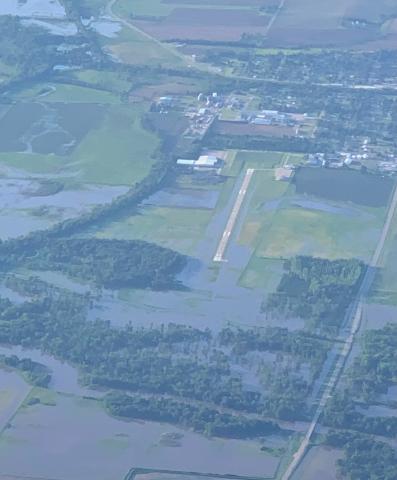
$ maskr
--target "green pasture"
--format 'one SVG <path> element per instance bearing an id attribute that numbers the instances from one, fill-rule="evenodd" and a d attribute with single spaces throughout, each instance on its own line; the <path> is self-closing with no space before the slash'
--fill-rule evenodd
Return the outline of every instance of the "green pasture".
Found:
<path id="1" fill-rule="evenodd" d="M 141 118 L 145 111 L 143 106 L 121 105 L 109 105 L 106 110 L 104 119 L 98 128 L 92 130 L 83 138 L 70 155 L 63 156 L 22 153 L 0 153 L 0 164 L 38 174 L 56 174 L 60 177 L 73 178 L 74 183 L 90 183 L 112 185 L 131 185 L 145 177 L 149 172 L 154 162 L 152 156 L 159 143 L 159 138 L 154 134 L 144 129 L 141 124 Z"/>
<path id="2" fill-rule="evenodd" d="M 115 185 L 120 184 L 131 185 L 145 177 L 149 172 L 154 162 L 151 156 L 159 143 L 158 137 L 150 132 L 144 130 L 141 124 L 141 117 L 143 110 L 139 107 L 127 105 L 120 105 L 109 109 L 104 122 L 99 129 L 90 132 L 73 153 L 70 159 L 69 168 L 79 171 L 79 178 L 82 182 Z"/>
<path id="3" fill-rule="evenodd" d="M 42 102 L 54 102 L 77 103 L 90 103 L 115 104 L 120 102 L 119 96 L 111 92 L 94 88 L 80 86 L 67 84 L 35 84 L 35 85 L 21 92 L 17 98 L 22 99 L 36 100 Z"/>

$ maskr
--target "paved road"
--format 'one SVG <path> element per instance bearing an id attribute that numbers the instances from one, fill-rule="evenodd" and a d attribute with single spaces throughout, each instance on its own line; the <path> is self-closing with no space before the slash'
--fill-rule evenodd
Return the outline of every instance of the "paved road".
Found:
<path id="1" fill-rule="evenodd" d="M 227 224 L 220 241 L 217 250 L 213 259 L 214 262 L 221 262 L 225 261 L 224 255 L 230 239 L 238 217 L 240 211 L 244 201 L 250 183 L 255 170 L 251 168 L 247 169 L 246 173 L 232 210 L 228 220 Z"/>
<path id="2" fill-rule="evenodd" d="M 279 5 L 276 11 L 269 22 L 263 34 L 266 37 L 268 34 L 273 25 L 277 19 L 279 15 L 283 9 L 286 2 L 286 0 L 281 0 Z"/>
<path id="3" fill-rule="evenodd" d="M 375 273 L 375 269 L 379 264 L 384 245 L 389 233 L 393 218 L 395 214 L 397 206 L 397 189 L 395 189 L 393 196 L 383 228 L 375 250 L 365 274 L 354 304 L 350 314 L 351 316 L 350 330 L 330 378 L 327 381 L 325 388 L 311 423 L 300 446 L 284 474 L 281 480 L 289 480 L 296 469 L 302 460 L 310 443 L 311 438 L 317 426 L 320 417 L 328 400 L 331 396 L 333 391 L 336 386 L 345 366 L 361 324 L 363 303 L 368 294 L 374 278 Z"/>

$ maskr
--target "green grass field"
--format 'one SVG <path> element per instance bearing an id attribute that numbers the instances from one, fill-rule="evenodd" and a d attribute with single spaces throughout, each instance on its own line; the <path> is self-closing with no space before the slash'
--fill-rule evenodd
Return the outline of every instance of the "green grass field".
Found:
<path id="1" fill-rule="evenodd" d="M 55 174 L 66 179 L 72 178 L 74 183 L 89 183 L 109 185 L 131 185 L 145 177 L 149 172 L 154 162 L 152 156 L 159 143 L 159 138 L 154 134 L 144 129 L 141 124 L 141 117 L 146 111 L 144 105 L 138 105 L 109 104 L 106 109 L 104 119 L 98 128 L 92 130 L 83 138 L 70 155 L 63 156 L 22 153 L 0 153 L 0 164 L 38 174 Z M 67 90 L 63 90 L 61 97 L 60 91 L 55 92 L 59 101 L 64 101 L 68 99 Z M 83 104 L 79 107 L 84 108 Z M 46 99 L 50 98 L 49 94 Z"/>
<path id="2" fill-rule="evenodd" d="M 285 154 L 280 152 L 256 151 L 239 151 L 235 158 L 235 162 L 244 162 L 244 168 L 255 168 L 259 169 L 264 168 L 273 168 L 278 166 L 282 164 Z"/>
<path id="3" fill-rule="evenodd" d="M 141 125 L 141 116 L 144 110 L 140 107 L 127 105 L 120 105 L 109 109 L 108 113 L 102 126 L 97 130 L 91 131 L 73 153 L 70 159 L 69 168 L 79 171 L 79 180 L 88 183 L 130 185 L 140 180 L 146 176 L 154 162 L 151 156 L 159 143 L 157 136 L 143 129 Z"/>
<path id="4" fill-rule="evenodd" d="M 114 104 L 120 103 L 119 96 L 111 92 L 106 91 L 93 88 L 64 84 L 37 84 L 32 87 L 21 92 L 18 96 L 19 99 L 40 100 L 40 102 L 55 102 L 78 103 L 91 103 Z"/>

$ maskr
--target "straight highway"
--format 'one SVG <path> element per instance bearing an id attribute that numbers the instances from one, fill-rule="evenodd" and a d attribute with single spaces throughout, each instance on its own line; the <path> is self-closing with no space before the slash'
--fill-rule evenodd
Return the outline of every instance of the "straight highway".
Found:
<path id="1" fill-rule="evenodd" d="M 374 277 L 376 267 L 379 267 L 381 256 L 385 242 L 388 236 L 397 207 L 397 187 L 393 195 L 382 231 L 375 250 L 368 266 L 352 309 L 350 311 L 350 328 L 342 350 L 340 353 L 331 375 L 327 381 L 326 385 L 308 429 L 298 449 L 294 455 L 290 464 L 282 477 L 282 480 L 290 480 L 293 474 L 302 460 L 309 446 L 311 438 L 316 428 L 325 406 L 328 400 L 331 396 L 342 374 L 348 359 L 361 324 L 363 304 L 370 290 Z"/>

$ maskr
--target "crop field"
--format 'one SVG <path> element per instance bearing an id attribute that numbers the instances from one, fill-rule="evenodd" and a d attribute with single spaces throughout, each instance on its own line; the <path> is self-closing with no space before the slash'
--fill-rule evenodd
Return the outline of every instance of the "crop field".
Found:
<path id="1" fill-rule="evenodd" d="M 287 0 L 283 9 L 270 30 L 268 38 L 269 46 L 290 47 L 333 46 L 351 46 L 357 44 L 361 44 L 381 38 L 381 32 L 377 27 L 357 28 L 345 26 L 344 21 L 350 18 L 358 18 L 372 22 L 380 20 L 384 14 L 385 17 L 396 12 L 397 9 L 394 2 L 387 0 L 376 2 L 369 0 L 362 1 L 354 0 L 337 0 L 331 3 L 325 0 Z"/>
<path id="2" fill-rule="evenodd" d="M 126 18 L 131 18 L 134 25 L 140 30 L 159 40 L 172 40 L 179 39 L 225 41 L 235 41 L 240 39 L 244 33 L 253 34 L 259 34 L 264 33 L 270 18 L 267 14 L 259 11 L 260 7 L 271 10 L 278 5 L 277 0 L 269 0 L 264 3 L 257 0 L 250 0 L 246 2 L 239 0 L 227 1 L 223 0 L 199 2 L 193 2 L 189 0 L 173 1 L 173 2 L 157 0 L 144 1 L 140 0 L 131 4 L 125 0 L 121 0 L 115 4 L 115 13 Z"/>
<path id="3" fill-rule="evenodd" d="M 164 19 L 159 22 L 144 20 L 135 20 L 134 24 L 140 29 L 160 40 L 201 40 L 224 41 L 238 41 L 244 33 L 255 34 L 260 34 L 264 32 L 269 20 L 267 16 L 258 14 L 252 11 L 246 10 L 228 9 L 212 9 L 176 8 Z"/>

